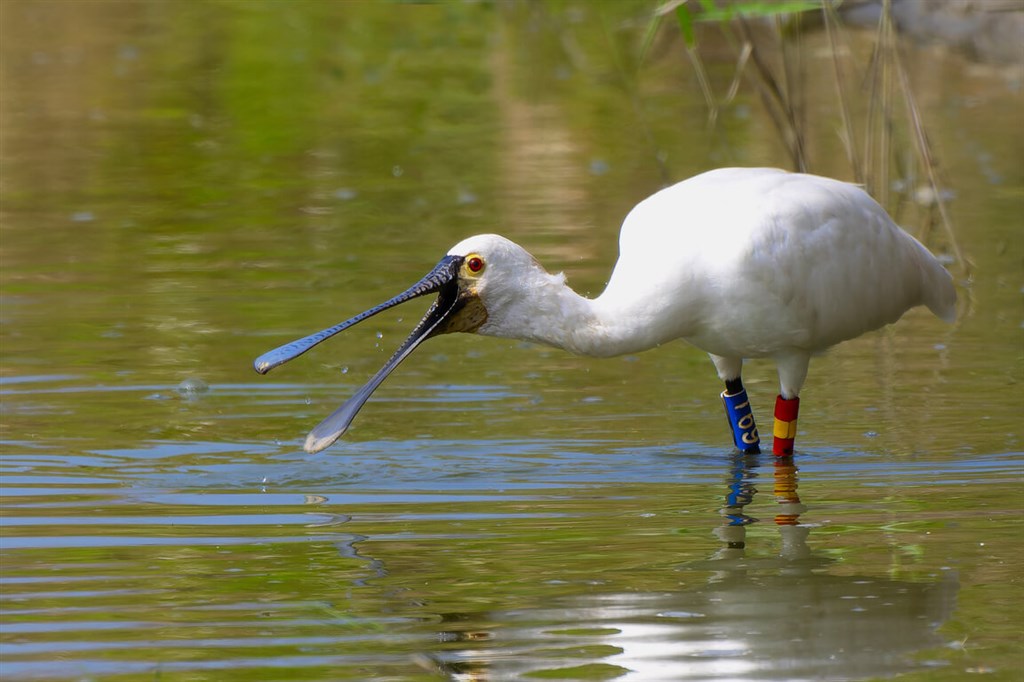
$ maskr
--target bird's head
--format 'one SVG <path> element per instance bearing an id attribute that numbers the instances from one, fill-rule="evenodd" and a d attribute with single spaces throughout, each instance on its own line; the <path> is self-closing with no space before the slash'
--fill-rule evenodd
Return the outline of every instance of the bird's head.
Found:
<path id="1" fill-rule="evenodd" d="M 476 331 L 489 323 L 492 327 L 496 323 L 503 325 L 515 321 L 517 303 L 529 299 L 538 288 L 546 286 L 552 278 L 564 283 L 564 277 L 549 275 L 531 254 L 517 244 L 499 235 L 483 234 L 468 238 L 453 247 L 447 257 L 460 259 L 458 278 L 459 295 L 467 301 L 466 309 L 457 312 L 439 333 L 455 331 Z"/>
<path id="2" fill-rule="evenodd" d="M 437 292 L 437 298 L 408 337 L 373 378 L 311 433 L 306 443 L 306 449 L 315 452 L 327 447 L 343 434 L 365 401 L 398 364 L 426 339 L 442 334 L 456 332 L 475 332 L 488 321 L 488 308 L 500 309 L 506 306 L 509 298 L 528 285 L 530 274 L 543 271 L 530 254 L 514 243 L 497 235 L 476 235 L 461 242 L 451 249 L 432 270 L 406 291 L 337 325 L 279 347 L 260 356 L 254 363 L 255 370 L 262 374 L 303 354 L 319 343 L 378 313 L 412 299 Z"/>

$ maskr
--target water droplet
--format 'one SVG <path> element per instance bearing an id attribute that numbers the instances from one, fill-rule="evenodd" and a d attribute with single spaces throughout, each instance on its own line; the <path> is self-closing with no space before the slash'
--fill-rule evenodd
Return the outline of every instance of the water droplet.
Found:
<path id="1" fill-rule="evenodd" d="M 209 391 L 209 385 L 204 380 L 197 378 L 187 378 L 180 383 L 176 389 L 179 393 L 184 394 L 192 395 Z"/>
<path id="2" fill-rule="evenodd" d="M 396 178 L 401 177 L 404 173 L 404 169 L 399 165 L 394 165 L 392 169 L 392 175 Z"/>
<path id="3" fill-rule="evenodd" d="M 349 371 L 349 367 L 347 366 L 343 366 L 341 369 L 341 373 L 343 374 L 347 374 Z"/>
<path id="4" fill-rule="evenodd" d="M 383 334 L 381 331 L 377 331 L 376 333 L 376 337 L 377 339 L 381 339 L 383 338 Z"/>
<path id="5" fill-rule="evenodd" d="M 609 165 L 604 159 L 593 159 L 589 165 L 589 172 L 593 175 L 598 176 L 606 174 L 609 169 Z"/>
<path id="6" fill-rule="evenodd" d="M 130 61 L 136 60 L 139 56 L 139 52 L 138 48 L 132 45 L 122 45 L 118 51 L 118 57 L 123 60 Z"/>

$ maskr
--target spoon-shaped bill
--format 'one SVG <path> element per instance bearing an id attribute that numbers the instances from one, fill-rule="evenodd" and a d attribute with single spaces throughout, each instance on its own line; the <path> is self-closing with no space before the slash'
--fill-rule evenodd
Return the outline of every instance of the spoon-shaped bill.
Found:
<path id="1" fill-rule="evenodd" d="M 446 284 L 455 280 L 463 259 L 455 256 L 446 256 L 426 275 L 418 282 L 402 293 L 341 323 L 308 336 L 278 347 L 258 357 L 254 362 L 254 370 L 262 374 L 303 354 L 323 341 L 380 312 L 416 297 L 437 291 Z"/>
<path id="2" fill-rule="evenodd" d="M 326 448 L 336 441 L 346 431 L 358 412 L 366 401 L 392 371 L 425 340 L 443 329 L 442 324 L 463 306 L 456 293 L 446 288 L 428 310 L 425 316 L 406 340 L 376 374 L 350 398 L 309 433 L 303 448 L 310 453 L 316 453 Z"/>

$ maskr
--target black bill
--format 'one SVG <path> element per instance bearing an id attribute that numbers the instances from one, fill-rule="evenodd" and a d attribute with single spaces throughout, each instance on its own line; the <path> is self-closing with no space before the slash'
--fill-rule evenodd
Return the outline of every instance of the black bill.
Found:
<path id="1" fill-rule="evenodd" d="M 460 292 L 458 278 L 463 258 L 458 256 L 445 256 L 434 269 L 406 291 L 342 323 L 277 348 L 262 355 L 254 361 L 254 369 L 262 374 L 301 355 L 325 340 L 382 311 L 414 298 L 435 292 L 440 294 L 410 335 L 376 374 L 349 399 L 311 431 L 303 447 L 310 453 L 319 452 L 333 443 L 345 432 L 364 403 L 389 374 L 422 342 L 434 335 L 451 331 L 470 331 L 472 325 L 453 324 L 456 314 L 465 308 L 468 301 L 475 297 Z M 479 317 L 478 312 L 471 317 Z"/>

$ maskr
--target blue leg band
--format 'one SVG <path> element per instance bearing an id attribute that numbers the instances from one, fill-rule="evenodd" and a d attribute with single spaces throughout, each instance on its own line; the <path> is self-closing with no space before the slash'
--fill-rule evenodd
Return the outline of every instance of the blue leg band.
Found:
<path id="1" fill-rule="evenodd" d="M 742 452 L 750 454 L 759 453 L 759 436 L 745 388 L 734 395 L 727 395 L 724 391 L 721 395 L 724 405 L 736 448 Z"/>

